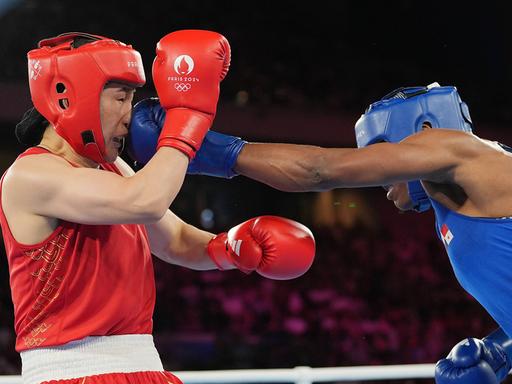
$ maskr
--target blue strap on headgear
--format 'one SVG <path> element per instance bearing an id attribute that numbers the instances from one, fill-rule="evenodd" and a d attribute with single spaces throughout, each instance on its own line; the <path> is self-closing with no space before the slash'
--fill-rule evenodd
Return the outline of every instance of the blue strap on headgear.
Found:
<path id="1" fill-rule="evenodd" d="M 356 141 L 359 148 L 379 142 L 397 143 L 407 137 L 421 131 L 423 123 L 427 123 L 433 128 L 445 128 L 468 132 L 472 132 L 472 123 L 468 107 L 461 99 L 455 86 L 440 86 L 437 82 L 425 87 L 402 87 L 384 96 L 381 100 L 371 104 L 355 124 Z M 409 194 L 414 204 L 414 210 L 422 212 L 430 208 L 430 202 L 419 180 L 408 182 Z"/>

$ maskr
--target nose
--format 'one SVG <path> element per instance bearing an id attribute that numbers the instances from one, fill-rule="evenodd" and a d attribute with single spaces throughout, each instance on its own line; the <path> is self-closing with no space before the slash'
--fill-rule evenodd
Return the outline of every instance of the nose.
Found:
<path id="1" fill-rule="evenodd" d="M 131 120 L 132 110 L 131 106 L 128 111 L 124 114 L 121 121 L 124 127 L 128 130 Z"/>

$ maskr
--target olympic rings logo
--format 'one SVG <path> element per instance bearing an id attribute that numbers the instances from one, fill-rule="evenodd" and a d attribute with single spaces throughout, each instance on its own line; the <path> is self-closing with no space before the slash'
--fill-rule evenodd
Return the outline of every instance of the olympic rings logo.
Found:
<path id="1" fill-rule="evenodd" d="M 179 92 L 185 92 L 191 89 L 191 84 L 187 83 L 175 83 L 174 88 Z"/>

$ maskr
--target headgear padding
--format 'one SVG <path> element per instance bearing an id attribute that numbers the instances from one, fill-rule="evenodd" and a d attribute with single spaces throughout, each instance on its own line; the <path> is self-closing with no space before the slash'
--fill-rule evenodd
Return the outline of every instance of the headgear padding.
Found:
<path id="1" fill-rule="evenodd" d="M 414 87 L 400 88 L 383 97 L 380 101 L 371 104 L 355 124 L 356 139 L 358 147 L 362 147 L 379 142 L 385 142 L 396 143 L 421 130 L 424 123 L 428 124 L 433 128 L 445 128 L 468 132 L 472 132 L 472 123 L 468 107 L 461 99 L 455 87 L 451 86 L 440 86 L 437 82 L 425 87 Z M 430 202 L 424 190 L 419 181 L 409 181 L 408 186 L 410 195 L 417 211 L 424 211 L 430 207 Z"/>
<path id="2" fill-rule="evenodd" d="M 104 162 L 105 146 L 100 117 L 100 95 L 107 82 L 113 81 L 137 87 L 145 85 L 145 75 L 140 54 L 130 46 L 118 41 L 100 36 L 74 32 L 39 41 L 38 48 L 28 52 L 28 72 L 31 97 L 35 107 L 54 127 L 59 135 L 65 139 L 78 154 L 100 163 Z M 92 42 L 77 47 L 76 42 L 86 39 Z"/>

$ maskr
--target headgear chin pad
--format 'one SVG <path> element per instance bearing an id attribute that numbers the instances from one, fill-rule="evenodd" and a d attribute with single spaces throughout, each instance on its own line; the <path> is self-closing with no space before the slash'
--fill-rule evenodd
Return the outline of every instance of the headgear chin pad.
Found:
<path id="1" fill-rule="evenodd" d="M 54 127 L 57 133 L 69 143 L 75 152 L 98 163 L 105 163 L 105 145 L 100 116 L 100 97 L 104 87 L 109 82 L 117 82 L 137 87 L 145 84 L 144 68 L 140 54 L 130 46 L 116 40 L 100 36 L 77 32 L 71 32 L 40 41 L 37 48 L 28 52 L 28 69 L 30 92 L 34 106 Z"/>
<path id="2" fill-rule="evenodd" d="M 461 99 L 455 86 L 440 86 L 437 82 L 424 87 L 402 87 L 388 94 L 378 101 L 370 105 L 358 120 L 355 125 L 356 140 L 359 148 L 381 142 L 397 143 L 409 136 L 421 131 L 424 122 L 434 128 L 441 128 L 452 129 L 471 133 L 473 126 L 468 107 Z M 414 209 L 420 212 L 430 209 L 430 202 L 426 193 L 421 185 L 420 181 L 410 181 L 408 184 L 409 194 L 414 204 Z"/>

